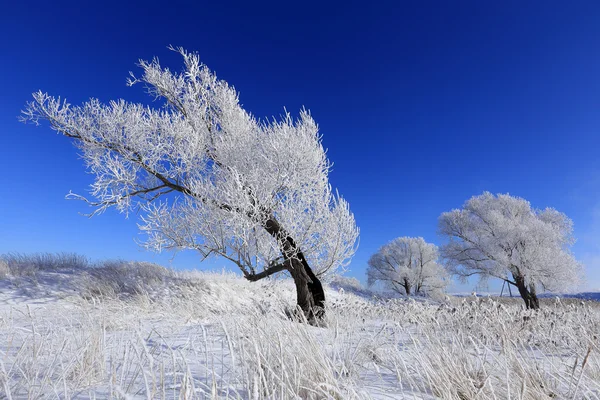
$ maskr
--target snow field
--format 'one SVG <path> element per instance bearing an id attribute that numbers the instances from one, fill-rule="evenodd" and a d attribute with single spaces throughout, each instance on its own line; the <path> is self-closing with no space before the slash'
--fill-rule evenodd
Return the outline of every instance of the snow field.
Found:
<path id="1" fill-rule="evenodd" d="M 545 299 L 540 312 L 524 311 L 520 303 L 503 304 L 489 299 L 450 299 L 447 304 L 410 300 L 379 300 L 353 294 L 351 288 L 343 290 L 328 289 L 327 327 L 315 327 L 290 320 L 287 316 L 295 301 L 294 285 L 286 280 L 272 280 L 250 283 L 232 274 L 204 273 L 176 273 L 151 264 L 116 262 L 99 266 L 33 268 L 20 276 L 13 261 L 0 284 L 0 398 L 17 399 L 86 398 L 139 399 L 545 399 L 600 399 L 600 359 L 599 355 L 600 309 L 595 302 Z"/>

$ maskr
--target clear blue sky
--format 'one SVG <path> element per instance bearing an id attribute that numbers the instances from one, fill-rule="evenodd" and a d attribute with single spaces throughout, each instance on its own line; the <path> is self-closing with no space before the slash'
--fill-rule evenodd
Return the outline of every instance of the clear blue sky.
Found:
<path id="1" fill-rule="evenodd" d="M 135 217 L 126 220 L 114 211 L 88 220 L 77 213 L 89 211 L 82 203 L 63 200 L 69 190 L 83 194 L 92 181 L 69 141 L 46 128 L 19 124 L 16 116 L 38 88 L 78 104 L 92 96 L 104 101 L 117 98 L 148 102 L 142 87 L 127 88 L 124 81 L 138 60 L 158 56 L 164 64 L 180 69 L 179 58 L 165 48 L 170 44 L 198 52 L 205 63 L 240 91 L 243 105 L 260 118 L 308 107 L 317 121 L 334 167 L 330 181 L 349 202 L 361 229 L 360 248 L 351 265 L 350 275 L 363 280 L 368 257 L 381 245 L 397 236 L 419 236 L 438 244 L 437 217 L 483 191 L 510 193 L 530 200 L 535 207 L 553 206 L 575 220 L 576 256 L 586 264 L 590 290 L 600 288 L 600 3 L 596 1 L 490 1 L 452 2 L 285 2 L 264 3 L 219 1 L 159 2 L 3 2 L 0 8 L 0 172 L 0 252 L 75 251 L 96 258 L 146 259 L 168 264 L 170 256 L 154 256 L 139 249 Z M 196 254 L 179 254 L 173 261 L 174 267 L 200 267 Z M 225 261 L 212 261 L 208 267 L 225 265 Z"/>

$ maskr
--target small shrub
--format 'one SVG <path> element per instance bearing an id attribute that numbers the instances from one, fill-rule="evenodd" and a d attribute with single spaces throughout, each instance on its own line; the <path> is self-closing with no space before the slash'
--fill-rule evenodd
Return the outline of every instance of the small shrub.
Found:
<path id="1" fill-rule="evenodd" d="M 97 264 L 88 270 L 88 274 L 85 281 L 84 288 L 84 296 L 89 297 L 98 297 L 117 298 L 122 296 L 139 295 L 146 295 L 153 292 L 164 284 L 168 283 L 167 280 L 173 277 L 173 273 L 166 268 L 157 264 L 146 262 L 129 262 L 121 260 L 109 260 Z"/>
<path id="2" fill-rule="evenodd" d="M 53 272 L 60 271 L 69 270 L 73 271 L 78 270 L 83 270 L 89 266 L 89 262 L 86 257 L 75 253 L 61 252 L 63 253 L 36 253 L 30 254 L 14 253 L 10 253 L 0 256 L 0 260 L 7 264 L 8 268 L 9 274 L 16 277 L 34 277 L 38 271 L 49 271 Z"/>
<path id="3" fill-rule="evenodd" d="M 8 265 L 6 261 L 2 259 L 0 259 L 0 279 L 5 279 L 9 274 L 9 269 Z"/>

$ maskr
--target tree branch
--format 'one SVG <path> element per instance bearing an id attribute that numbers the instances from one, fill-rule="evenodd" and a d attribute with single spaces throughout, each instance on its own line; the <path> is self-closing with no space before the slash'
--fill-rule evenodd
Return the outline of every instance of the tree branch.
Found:
<path id="1" fill-rule="evenodd" d="M 85 202 L 94 207 L 98 207 L 95 211 L 90 214 L 86 214 L 89 218 L 97 213 L 101 212 L 111 206 L 119 204 L 122 201 L 126 199 L 131 197 L 144 195 L 158 190 L 158 193 L 156 193 L 150 198 L 147 200 L 150 202 L 162 195 L 168 193 L 172 191 L 172 189 L 164 191 L 159 191 L 161 189 L 168 187 L 165 185 L 159 185 L 159 186 L 143 189 L 138 190 L 124 194 L 113 200 L 104 201 L 100 202 L 95 202 L 91 201 L 84 197 L 70 192 L 67 194 L 66 199 L 72 199 L 85 201 Z"/>
<path id="2" fill-rule="evenodd" d="M 250 281 L 254 282 L 274 274 L 288 269 L 290 264 L 289 260 L 281 264 L 278 264 L 267 269 L 259 273 L 249 274 L 245 275 L 245 278 Z"/>

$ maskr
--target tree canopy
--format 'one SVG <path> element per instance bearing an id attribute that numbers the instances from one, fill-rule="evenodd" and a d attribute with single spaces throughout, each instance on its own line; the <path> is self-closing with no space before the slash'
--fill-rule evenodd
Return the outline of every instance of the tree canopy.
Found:
<path id="1" fill-rule="evenodd" d="M 438 262 L 439 255 L 437 246 L 427 242 L 421 237 L 414 238 L 408 237 L 399 237 L 382 246 L 377 252 L 370 257 L 367 271 L 368 281 L 370 285 L 380 281 L 385 287 L 403 295 L 420 294 L 425 294 L 442 291 L 448 283 L 446 274 L 442 266 Z"/>
<path id="2" fill-rule="evenodd" d="M 487 192 L 468 200 L 462 208 L 443 213 L 439 219 L 439 232 L 450 240 L 440 248 L 450 273 L 463 279 L 473 275 L 478 275 L 484 279 L 492 277 L 501 279 L 517 287 L 527 306 L 531 308 L 539 308 L 536 292 L 538 287 L 551 291 L 562 291 L 576 284 L 580 278 L 581 267 L 572 254 L 570 249 L 574 242 L 572 221 L 565 215 L 552 208 L 541 210 L 532 208 L 529 202 L 521 198 L 503 194 L 494 195 Z"/>
<path id="3" fill-rule="evenodd" d="M 195 249 L 204 256 L 219 255 L 235 263 L 247 278 L 253 280 L 284 270 L 301 275 L 308 284 L 345 266 L 355 252 L 358 230 L 347 202 L 333 191 L 329 183 L 330 167 L 317 125 L 308 111 L 302 110 L 296 120 L 288 112 L 279 120 L 259 120 L 241 107 L 237 92 L 200 62 L 198 55 L 181 49 L 174 49 L 182 55 L 185 65 L 183 72 L 174 72 L 161 66 L 158 60 L 139 62 L 143 73 L 139 78 L 132 76 L 128 84 L 142 83 L 153 97 L 162 100 L 159 108 L 118 100 L 104 104 L 94 98 L 79 107 L 38 91 L 23 113 L 25 120 L 36 122 L 47 120 L 53 129 L 74 140 L 95 180 L 91 187 L 92 201 L 76 195 L 96 207 L 94 214 L 113 206 L 123 213 L 136 209 L 141 213 L 140 229 L 148 235 L 145 247 L 159 251 L 166 249 Z"/>

